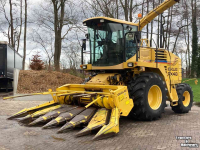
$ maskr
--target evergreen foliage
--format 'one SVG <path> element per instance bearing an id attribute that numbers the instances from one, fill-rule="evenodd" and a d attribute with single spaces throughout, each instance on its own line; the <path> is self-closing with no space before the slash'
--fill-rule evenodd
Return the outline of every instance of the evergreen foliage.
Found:
<path id="1" fill-rule="evenodd" d="M 30 68 L 33 70 L 43 70 L 45 67 L 44 63 L 41 59 L 41 55 L 40 57 L 39 53 L 35 54 L 37 55 L 33 55 L 33 57 L 31 61 Z"/>

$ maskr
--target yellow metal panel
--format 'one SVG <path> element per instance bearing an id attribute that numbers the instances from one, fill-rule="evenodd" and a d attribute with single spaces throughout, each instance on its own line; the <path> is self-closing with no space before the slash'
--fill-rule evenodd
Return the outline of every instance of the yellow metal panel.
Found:
<path id="1" fill-rule="evenodd" d="M 170 94 L 172 98 L 172 100 L 170 101 L 174 102 L 178 101 L 178 95 L 176 90 L 177 89 L 172 87 L 171 89 L 171 93 Z"/>
<path id="2" fill-rule="evenodd" d="M 124 116 L 128 116 L 128 115 L 133 107 L 134 107 L 133 100 L 129 98 L 129 95 L 128 90 L 126 86 L 122 86 L 122 87 L 115 91 L 111 91 L 111 96 L 112 94 L 113 101 L 115 105 L 119 110 L 121 115 Z"/>
<path id="3" fill-rule="evenodd" d="M 87 69 L 84 70 L 91 70 L 92 68 L 92 64 L 87 64 Z"/>
<path id="4" fill-rule="evenodd" d="M 125 69 L 123 67 L 123 63 L 113 66 L 100 66 L 102 67 L 96 66 L 92 66 L 92 70 L 120 70 Z"/>
<path id="5" fill-rule="evenodd" d="M 141 48 L 140 51 L 140 60 L 149 60 L 150 62 L 151 58 L 151 54 L 152 50 L 148 48 Z"/>
<path id="6" fill-rule="evenodd" d="M 97 105 L 97 106 L 104 107 L 108 109 L 111 109 L 116 107 L 119 109 L 122 116 L 127 116 L 133 107 L 134 106 L 133 101 L 133 100 L 129 98 L 129 95 L 127 87 L 127 86 L 106 85 L 102 85 L 86 84 L 84 85 L 65 85 L 57 89 L 57 91 L 62 90 L 62 91 L 66 90 L 66 92 L 70 92 L 69 91 L 78 93 L 79 91 L 81 92 L 90 94 L 91 93 L 95 93 L 95 89 L 96 90 L 98 91 L 100 90 L 103 92 L 96 92 L 96 94 L 104 96 L 93 103 Z M 69 99 L 70 98 L 59 97 L 59 100 L 67 102 Z M 92 92 L 88 91 L 87 92 L 84 90 L 92 90 Z M 94 98 L 93 100 L 95 100 Z M 98 99 L 98 96 L 97 97 Z M 90 102 L 90 99 L 89 100 Z"/>
<path id="7" fill-rule="evenodd" d="M 10 117 L 9 118 L 9 119 L 21 117 L 26 115 L 31 114 L 39 110 L 49 107 L 53 106 L 55 104 L 59 104 L 54 102 L 56 101 L 53 100 L 49 102 L 47 102 L 45 103 L 34 107 L 28 108 L 26 108 L 16 113 Z"/>
<path id="8" fill-rule="evenodd" d="M 108 112 L 109 111 L 104 108 L 100 109 L 99 109 L 92 118 L 87 127 L 83 129 L 78 133 L 77 132 L 76 136 L 81 136 L 89 134 L 93 130 L 99 129 L 106 124 L 106 122 L 108 115 L 107 117 L 108 113 Z"/>
<path id="9" fill-rule="evenodd" d="M 108 78 L 115 75 L 116 74 L 108 74 L 104 73 L 106 74 L 99 74 L 95 76 L 89 81 L 85 84 L 94 84 L 99 85 L 97 84 L 104 85 L 109 85 L 109 81 Z"/>
<path id="10" fill-rule="evenodd" d="M 113 108 L 112 111 L 109 123 L 108 125 L 104 125 L 101 129 L 95 136 L 93 139 L 100 139 L 106 135 L 107 135 L 111 134 L 109 135 L 117 134 L 119 131 L 119 123 L 120 113 L 118 108 Z"/>
<path id="11" fill-rule="evenodd" d="M 31 114 L 31 116 L 32 118 L 46 114 L 46 113 L 59 108 L 62 106 L 60 105 L 55 105 L 57 106 L 52 106 L 41 110 L 34 112 L 36 113 Z"/>

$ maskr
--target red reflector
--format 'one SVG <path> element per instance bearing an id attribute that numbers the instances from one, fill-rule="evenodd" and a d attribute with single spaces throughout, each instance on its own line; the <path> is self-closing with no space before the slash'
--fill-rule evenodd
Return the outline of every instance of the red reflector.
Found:
<path id="1" fill-rule="evenodd" d="M 97 26 L 99 27 L 102 26 L 101 22 L 100 24 L 99 22 Z"/>

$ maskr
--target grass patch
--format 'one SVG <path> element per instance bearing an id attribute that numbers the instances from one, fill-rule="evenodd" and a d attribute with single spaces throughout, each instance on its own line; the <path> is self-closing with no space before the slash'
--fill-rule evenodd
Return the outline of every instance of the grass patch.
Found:
<path id="1" fill-rule="evenodd" d="M 193 80 L 185 82 L 185 83 L 189 84 L 192 88 L 194 97 L 194 102 L 200 102 L 200 78 L 198 78 L 198 82 L 199 81 L 197 85 L 195 84 L 195 80 Z M 186 78 L 184 79 L 182 80 L 184 81 L 188 80 L 190 79 Z"/>

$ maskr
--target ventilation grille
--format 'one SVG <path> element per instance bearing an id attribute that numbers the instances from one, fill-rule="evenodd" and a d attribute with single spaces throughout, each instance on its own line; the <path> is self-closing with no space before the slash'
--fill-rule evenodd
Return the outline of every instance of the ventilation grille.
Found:
<path id="1" fill-rule="evenodd" d="M 155 58 L 156 56 L 155 60 L 162 61 L 167 61 L 167 57 L 166 53 L 164 49 L 163 50 L 159 49 L 157 50 L 155 50 Z"/>

